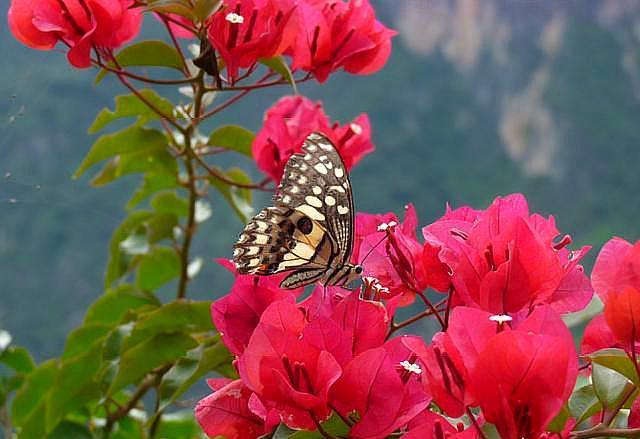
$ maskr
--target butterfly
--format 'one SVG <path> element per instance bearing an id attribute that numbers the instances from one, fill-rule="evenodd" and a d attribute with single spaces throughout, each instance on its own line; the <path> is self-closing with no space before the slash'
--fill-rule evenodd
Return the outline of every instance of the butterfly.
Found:
<path id="1" fill-rule="evenodd" d="M 328 286 L 346 286 L 360 276 L 363 270 L 362 266 L 350 263 L 354 237 L 354 209 L 350 181 L 343 161 L 332 142 L 323 134 L 315 132 L 307 137 L 302 147 L 302 153 L 292 155 L 286 164 L 281 182 L 273 199 L 274 206 L 263 209 L 247 224 L 234 247 L 233 259 L 239 274 L 269 275 L 282 272 L 291 272 L 280 283 L 280 288 L 291 289 L 318 282 Z"/>

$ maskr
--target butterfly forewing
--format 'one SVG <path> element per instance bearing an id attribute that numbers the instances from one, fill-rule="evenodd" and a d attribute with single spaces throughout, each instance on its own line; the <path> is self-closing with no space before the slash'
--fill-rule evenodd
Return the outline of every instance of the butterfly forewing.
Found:
<path id="1" fill-rule="evenodd" d="M 234 260 L 240 273 L 265 275 L 286 271 L 294 271 L 280 284 L 284 288 L 296 288 L 322 279 L 330 269 L 340 268 L 350 260 L 353 236 L 353 204 L 349 179 L 342 159 L 329 139 L 318 133 L 312 133 L 303 144 L 302 153 L 293 155 L 287 163 L 280 186 L 274 199 L 275 206 L 264 209 L 248 223 L 234 248 Z"/>

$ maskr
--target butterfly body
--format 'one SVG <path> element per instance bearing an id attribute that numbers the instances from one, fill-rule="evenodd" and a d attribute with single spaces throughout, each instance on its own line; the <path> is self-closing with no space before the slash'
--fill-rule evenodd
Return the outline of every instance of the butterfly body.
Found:
<path id="1" fill-rule="evenodd" d="M 246 226 L 234 248 L 234 261 L 239 273 L 265 275 L 288 271 L 292 271 L 281 283 L 281 288 L 295 288 L 316 282 L 326 285 L 346 285 L 360 276 L 363 267 L 349 263 L 353 244 L 353 227 L 354 213 L 350 182 L 343 161 L 330 140 L 320 133 L 312 133 L 305 141 L 301 154 L 294 154 L 286 164 L 282 180 L 274 199 L 274 206 L 263 209 Z"/>

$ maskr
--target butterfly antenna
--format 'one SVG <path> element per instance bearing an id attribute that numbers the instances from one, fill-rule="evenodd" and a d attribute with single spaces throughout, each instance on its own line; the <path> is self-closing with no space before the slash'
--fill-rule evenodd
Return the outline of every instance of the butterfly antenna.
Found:
<path id="1" fill-rule="evenodd" d="M 386 232 L 384 236 L 379 240 L 377 244 L 370 249 L 365 256 L 360 262 L 360 264 L 363 264 L 373 251 L 387 238 Z"/>

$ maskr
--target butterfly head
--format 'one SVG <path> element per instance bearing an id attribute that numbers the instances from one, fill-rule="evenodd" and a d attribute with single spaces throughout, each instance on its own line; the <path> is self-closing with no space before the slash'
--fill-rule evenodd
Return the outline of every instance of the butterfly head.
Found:
<path id="1" fill-rule="evenodd" d="M 363 268 L 361 264 L 344 264 L 344 266 L 330 278 L 328 284 L 336 286 L 342 286 L 346 287 L 356 280 L 360 278 L 363 272 Z"/>

